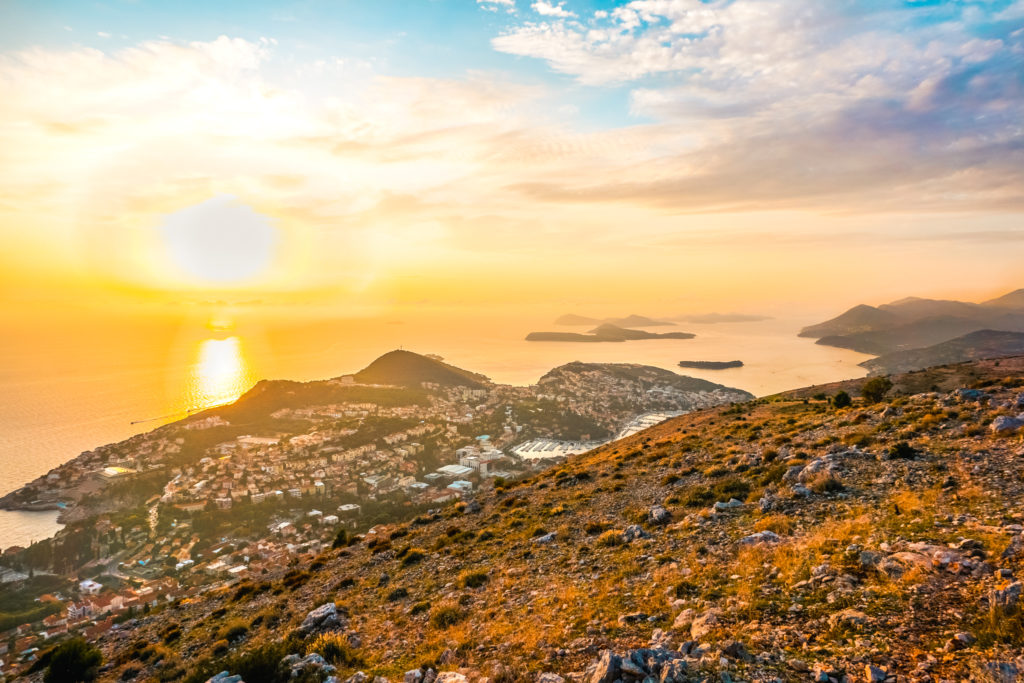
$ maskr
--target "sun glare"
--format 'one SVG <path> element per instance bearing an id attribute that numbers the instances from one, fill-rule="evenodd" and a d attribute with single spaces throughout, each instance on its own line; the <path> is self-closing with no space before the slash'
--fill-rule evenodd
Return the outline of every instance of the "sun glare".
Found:
<path id="1" fill-rule="evenodd" d="M 236 399 L 253 384 L 253 376 L 244 354 L 240 339 L 235 336 L 224 339 L 206 339 L 199 344 L 190 384 L 191 397 L 190 404 L 191 410 L 204 409 L 231 402 Z"/>

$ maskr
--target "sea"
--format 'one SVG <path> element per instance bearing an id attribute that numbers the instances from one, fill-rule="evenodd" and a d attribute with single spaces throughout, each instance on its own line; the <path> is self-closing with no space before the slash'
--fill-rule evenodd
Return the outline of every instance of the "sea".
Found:
<path id="1" fill-rule="evenodd" d="M 0 491 L 6 494 L 89 449 L 145 432 L 201 409 L 233 400 L 262 378 L 302 380 L 324 379 L 357 371 L 383 353 L 396 348 L 440 355 L 449 363 L 489 376 L 494 382 L 530 385 L 552 368 L 571 361 L 636 363 L 651 365 L 743 389 L 760 396 L 803 386 L 865 376 L 865 370 L 856 365 L 869 356 L 819 345 L 797 336 L 798 329 L 818 319 L 793 317 L 741 323 L 693 324 L 647 328 L 651 331 L 687 331 L 698 335 L 690 340 L 645 340 L 617 343 L 526 342 L 528 331 L 586 331 L 552 325 L 553 316 L 490 317 L 431 314 L 344 319 L 275 319 L 202 312 L 196 315 L 159 317 L 101 316 L 14 321 L 0 340 Z M 0 511 L 0 547 L 24 546 L 51 536 L 60 528 L 56 512 Z M 680 360 L 743 360 L 744 367 L 722 370 L 680 369 Z"/>

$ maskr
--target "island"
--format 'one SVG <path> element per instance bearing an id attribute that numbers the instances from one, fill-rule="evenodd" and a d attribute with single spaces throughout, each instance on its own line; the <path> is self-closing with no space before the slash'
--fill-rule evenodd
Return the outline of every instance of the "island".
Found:
<path id="1" fill-rule="evenodd" d="M 531 332 L 526 337 L 526 341 L 541 342 L 620 342 L 638 340 L 663 339 L 693 339 L 695 334 L 683 332 L 656 333 L 624 328 L 609 324 L 603 324 L 587 333 L 559 332 Z"/>
<path id="2" fill-rule="evenodd" d="M 678 363 L 679 367 L 694 369 L 715 370 L 743 367 L 744 363 L 740 360 L 726 361 L 684 361 Z"/>

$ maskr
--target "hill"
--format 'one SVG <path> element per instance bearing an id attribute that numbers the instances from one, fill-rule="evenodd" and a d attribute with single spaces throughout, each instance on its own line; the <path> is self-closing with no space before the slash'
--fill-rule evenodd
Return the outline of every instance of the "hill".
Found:
<path id="1" fill-rule="evenodd" d="M 670 326 L 676 323 L 666 321 L 658 320 L 645 316 L 634 314 L 621 318 L 613 318 L 601 319 L 593 318 L 571 314 L 567 314 L 561 316 L 555 320 L 555 325 L 570 326 L 584 326 L 608 324 L 623 327 L 637 327 Z"/>
<path id="2" fill-rule="evenodd" d="M 365 368 L 354 375 L 355 380 L 361 383 L 416 387 L 425 382 L 446 386 L 463 386 L 479 388 L 490 381 L 485 376 L 455 367 L 439 360 L 404 350 L 395 350 L 381 356 Z"/>
<path id="3" fill-rule="evenodd" d="M 887 328 L 897 323 L 900 318 L 894 313 L 871 306 L 862 304 L 854 307 L 834 318 L 819 324 L 805 327 L 800 331 L 799 336 L 803 337 L 818 338 L 853 334 Z"/>
<path id="4" fill-rule="evenodd" d="M 934 366 L 983 359 L 1000 358 L 1024 354 L 1024 333 L 987 330 L 981 330 L 929 347 L 891 353 L 860 363 L 872 376 L 908 372 Z"/>
<path id="5" fill-rule="evenodd" d="M 972 377 L 974 388 L 897 394 L 927 372 L 893 378 L 897 387 L 883 403 L 835 408 L 823 387 L 692 413 L 582 455 L 527 481 L 484 489 L 468 504 L 421 513 L 410 521 L 379 527 L 309 559 L 153 610 L 113 637 L 98 641 L 108 663 L 103 678 L 203 681 L 220 670 L 282 683 L 295 673 L 323 677 L 321 654 L 344 680 L 358 670 L 390 680 L 466 680 L 539 680 L 601 681 L 780 680 L 1015 680 L 1022 673 L 1024 565 L 1024 486 L 1016 438 L 991 428 L 1024 405 L 1024 357 L 952 367 L 939 373 L 951 381 Z"/>
<path id="6" fill-rule="evenodd" d="M 585 334 L 566 332 L 531 332 L 526 337 L 526 341 L 543 342 L 591 342 L 595 343 L 608 342 L 621 342 L 639 340 L 664 339 L 690 339 L 696 336 L 691 333 L 679 332 L 655 333 L 623 328 L 616 325 L 605 323 Z"/>
<path id="7" fill-rule="evenodd" d="M 839 347 L 875 355 L 879 355 L 935 345 L 980 330 L 1024 331 L 1024 290 L 1017 290 L 1001 297 L 982 303 L 978 303 L 910 297 L 876 307 L 860 305 L 826 322 L 806 327 L 800 331 L 799 336 L 817 338 L 819 344 Z"/>

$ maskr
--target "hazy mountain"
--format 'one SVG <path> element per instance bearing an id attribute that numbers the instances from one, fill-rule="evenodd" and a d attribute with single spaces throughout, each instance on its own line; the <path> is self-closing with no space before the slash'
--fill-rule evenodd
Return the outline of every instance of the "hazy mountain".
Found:
<path id="1" fill-rule="evenodd" d="M 769 316 L 752 314 L 730 313 L 712 313 L 698 314 L 685 314 L 673 317 L 673 320 L 698 324 L 711 324 L 728 323 L 755 322 L 773 319 Z"/>
<path id="2" fill-rule="evenodd" d="M 654 333 L 639 330 L 629 329 L 606 323 L 585 334 L 568 332 L 531 332 L 526 336 L 526 341 L 543 342 L 620 342 L 638 340 L 663 339 L 690 339 L 696 336 L 691 333 L 680 332 Z"/>
<path id="3" fill-rule="evenodd" d="M 868 369 L 871 375 L 883 375 L 917 370 L 934 366 L 983 359 L 1000 358 L 1024 354 L 1024 333 L 1020 332 L 981 330 L 928 347 L 895 352 L 862 362 L 860 365 Z"/>
<path id="4" fill-rule="evenodd" d="M 836 317 L 825 322 L 805 327 L 800 331 L 799 336 L 803 337 L 818 338 L 837 335 L 846 335 L 888 328 L 898 323 L 901 319 L 895 313 L 871 306 L 862 304 L 854 307 Z"/>
<path id="5" fill-rule="evenodd" d="M 649 317 L 634 314 L 621 318 L 614 318 L 600 319 L 570 314 L 565 314 L 556 319 L 554 324 L 565 326 L 583 326 L 607 324 L 623 327 L 637 327 L 670 326 L 676 323 L 666 321 L 653 319 Z"/>
<path id="6" fill-rule="evenodd" d="M 1000 297 L 984 302 L 983 306 L 999 308 L 1008 308 L 1020 310 L 1024 310 L 1024 289 L 1019 289 Z"/>
<path id="7" fill-rule="evenodd" d="M 355 380 L 361 383 L 416 387 L 425 381 L 445 386 L 461 386 L 478 387 L 490 381 L 485 376 L 455 367 L 439 360 L 404 350 L 395 350 L 381 356 L 364 369 L 354 375 Z"/>
<path id="8" fill-rule="evenodd" d="M 803 328 L 799 336 L 818 338 L 818 343 L 878 355 L 899 351 L 930 346 L 980 330 L 1024 331 L 1024 290 L 1018 290 L 991 301 L 978 303 L 910 297 L 878 306 L 859 305 L 828 321 Z"/>

